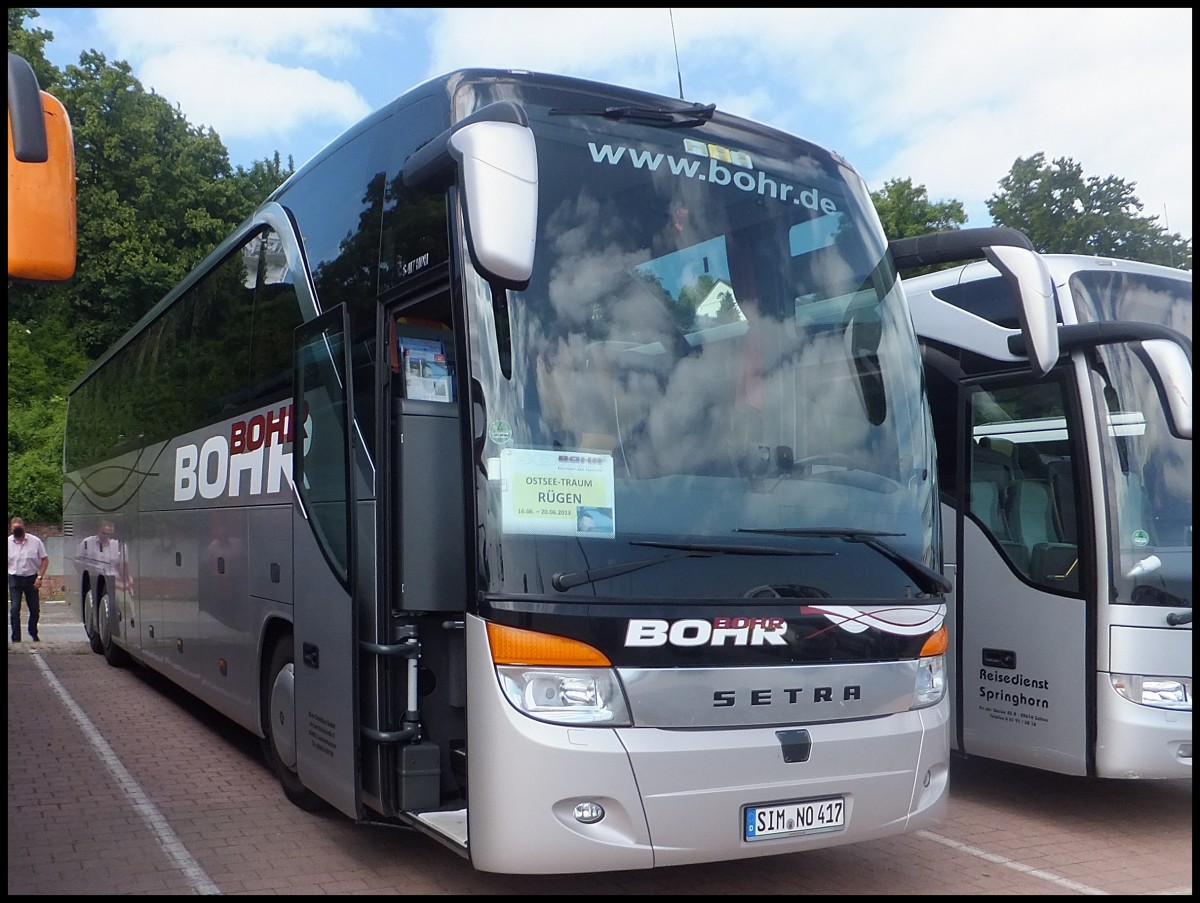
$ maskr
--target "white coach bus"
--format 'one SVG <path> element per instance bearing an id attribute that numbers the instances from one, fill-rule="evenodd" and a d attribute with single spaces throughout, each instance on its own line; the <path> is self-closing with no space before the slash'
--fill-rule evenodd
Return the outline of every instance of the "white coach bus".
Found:
<path id="1" fill-rule="evenodd" d="M 1054 285 L 1061 360 L 1044 376 L 1032 373 L 1020 349 L 1018 310 L 1004 280 L 984 261 L 904 280 L 922 346 L 937 438 L 947 571 L 956 588 L 950 601 L 952 745 L 956 752 L 1070 774 L 1109 778 L 1191 778 L 1192 755 L 1192 475 L 1191 396 L 1192 272 L 1096 256 L 1042 255 Z"/>

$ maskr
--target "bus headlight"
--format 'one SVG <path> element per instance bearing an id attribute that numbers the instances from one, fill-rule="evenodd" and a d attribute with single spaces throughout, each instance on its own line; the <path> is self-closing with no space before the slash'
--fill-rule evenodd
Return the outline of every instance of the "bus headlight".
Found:
<path id="1" fill-rule="evenodd" d="M 1112 673 L 1110 679 L 1114 690 L 1123 697 L 1135 703 L 1152 707 L 1188 711 L 1192 710 L 1191 689 L 1191 678 L 1150 677 L 1140 675 Z"/>
<path id="2" fill-rule="evenodd" d="M 496 665 L 496 671 L 503 691 L 511 704 L 524 714 L 536 719 L 552 723 L 574 725 L 628 726 L 631 722 L 626 702 L 617 677 L 611 669 L 594 668 L 549 669 L 515 665 Z"/>
<path id="3" fill-rule="evenodd" d="M 941 701 L 946 692 L 945 660 L 943 655 L 933 655 L 919 658 L 914 690 L 914 695 L 912 708 L 917 709 L 934 705 Z"/>
<path id="4" fill-rule="evenodd" d="M 939 703 L 946 694 L 945 653 L 948 647 L 948 628 L 943 624 L 926 639 L 920 651 L 915 682 L 912 708 L 917 709 L 931 706 Z"/>

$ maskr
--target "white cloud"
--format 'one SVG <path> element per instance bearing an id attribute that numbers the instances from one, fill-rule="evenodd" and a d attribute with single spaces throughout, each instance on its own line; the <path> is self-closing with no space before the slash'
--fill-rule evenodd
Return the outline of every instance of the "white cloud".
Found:
<path id="1" fill-rule="evenodd" d="M 439 9 L 427 35 L 430 48 L 430 75 L 465 66 L 480 66 L 527 69 L 587 77 L 603 72 L 611 79 L 614 71 L 636 72 L 639 82 L 660 60 L 658 68 L 674 79 L 674 61 L 667 8 L 550 9 L 508 8 Z M 646 86 L 624 81 L 634 87 Z"/>
<path id="2" fill-rule="evenodd" d="M 935 197 L 985 200 L 1016 159 L 1044 151 L 1048 159 L 1071 157 L 1089 177 L 1115 176 L 1134 185 L 1145 215 L 1161 217 L 1168 204 L 1170 230 L 1191 236 L 1191 10 L 1106 11 L 1094 10 L 1041 10 L 1032 29 L 1025 10 L 958 11 L 897 59 L 896 79 L 885 89 L 877 117 L 860 121 L 858 136 L 877 145 L 894 142 L 895 150 L 872 167 L 890 177 L 908 175 L 927 186 Z M 888 108 L 905 110 L 905 116 L 889 115 Z M 976 35 L 975 41 L 963 41 L 963 34 Z"/>
<path id="3" fill-rule="evenodd" d="M 285 135 L 310 120 L 331 121 L 348 127 L 371 111 L 367 104 L 350 83 L 331 80 L 308 68 L 284 66 L 261 58 L 242 56 L 223 49 L 198 46 L 144 59 L 138 70 L 144 86 L 181 105 L 191 123 L 212 125 L 224 139 L 270 134 Z"/>
<path id="4" fill-rule="evenodd" d="M 1133 184 L 1147 216 L 1161 216 L 1166 205 L 1170 230 L 1191 237 L 1192 9 L 781 9 L 672 9 L 686 95 L 826 144 L 842 152 L 877 189 L 888 179 L 907 178 L 926 186 L 932 198 L 963 200 L 975 226 L 988 222 L 984 204 L 1017 158 L 1044 151 L 1048 159 L 1071 157 L 1089 177 L 1115 176 Z M 678 93 L 670 18 L 666 9 L 495 9 L 439 10 L 429 33 L 433 73 L 468 64 L 531 68 L 611 81 L 672 96 Z"/>
<path id="5" fill-rule="evenodd" d="M 329 78 L 310 66 L 291 64 L 280 60 L 342 60 L 354 54 L 355 37 L 376 27 L 371 9 L 290 9 L 283 15 L 275 9 L 239 8 L 231 9 L 100 9 L 96 15 L 98 28 L 114 46 L 116 58 L 129 60 L 141 84 L 180 106 L 191 123 L 213 127 L 224 141 L 246 137 L 282 139 L 299 128 L 313 124 L 332 134 L 364 117 L 371 109 L 357 89 L 347 81 Z"/>
<path id="6" fill-rule="evenodd" d="M 617 83 L 673 97 L 679 93 L 675 43 L 686 96 L 809 138 L 843 153 L 875 189 L 889 179 L 910 178 L 937 200 L 960 199 L 977 226 L 989 222 L 984 204 L 1019 156 L 1071 157 L 1089 177 L 1116 177 L 1132 184 L 1147 216 L 1166 216 L 1170 230 L 1192 236 L 1192 10 L 1188 8 L 1115 9 L 745 8 L 697 8 L 109 9 L 83 10 L 95 19 L 94 33 L 81 35 L 51 9 L 37 22 L 85 47 L 117 48 L 110 59 L 128 59 L 138 79 L 181 107 L 191 122 L 213 126 L 224 140 L 270 138 L 275 147 L 310 147 L 315 135 L 331 137 L 420 78 L 467 66 L 533 69 Z"/>
<path id="7" fill-rule="evenodd" d="M 231 53 L 245 53 L 257 55 L 285 53 L 334 59 L 344 58 L 354 53 L 354 37 L 376 27 L 375 11 L 368 8 L 321 8 L 317 9 L 237 7 L 224 9 L 204 8 L 151 9 L 101 8 L 96 10 L 97 25 L 116 47 L 118 56 L 131 61 L 166 54 L 181 48 L 219 46 Z"/>

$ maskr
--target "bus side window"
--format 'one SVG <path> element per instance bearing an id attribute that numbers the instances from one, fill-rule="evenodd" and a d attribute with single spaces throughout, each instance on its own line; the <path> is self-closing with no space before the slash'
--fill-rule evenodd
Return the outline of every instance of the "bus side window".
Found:
<path id="1" fill-rule="evenodd" d="M 1049 483 L 1055 520 L 1059 535 L 1064 542 L 1078 543 L 1078 531 L 1076 523 L 1076 503 L 1073 476 L 1073 462 L 1068 458 L 1049 461 L 1047 466 Z"/>
<path id="2" fill-rule="evenodd" d="M 985 436 L 972 446 L 971 470 L 972 494 L 972 510 L 997 532 L 998 538 L 1005 540 L 1012 538 L 1007 520 L 1009 498 L 1014 480 L 1013 458 L 995 446 L 991 438 Z M 975 484 L 990 486 L 980 498 L 981 506 L 977 508 L 975 502 Z M 993 510 L 992 499 L 996 505 Z"/>
<path id="3" fill-rule="evenodd" d="M 1049 481 L 1037 479 L 1022 479 L 1014 483 L 1012 514 L 1016 537 L 1029 556 L 1028 576 L 1036 583 L 1058 590 L 1078 591 L 1078 546 L 1061 533 L 1062 509 L 1069 504 L 1073 524 L 1074 501 L 1069 472 L 1066 477 L 1066 488 L 1071 494 L 1068 499 L 1055 499 L 1053 487 Z"/>
<path id="4" fill-rule="evenodd" d="M 990 531 L 1000 539 L 1007 539 L 1009 534 L 1006 514 L 1001 504 L 1000 494 L 1002 489 L 997 483 L 986 480 L 975 479 L 971 480 L 971 510 Z"/>
<path id="5" fill-rule="evenodd" d="M 1028 548 L 1018 540 L 1012 520 L 1013 514 L 1011 508 L 1015 483 L 1014 462 L 1010 442 L 985 436 L 972 445 L 970 468 L 970 510 L 993 537 L 1013 567 L 1023 574 L 1029 574 L 1030 557 Z"/>
<path id="6" fill-rule="evenodd" d="M 1049 484 L 1045 480 L 1029 479 L 1022 479 L 1014 482 L 1011 505 L 1012 522 L 1016 538 L 1031 550 L 1038 543 L 1058 541 L 1058 535 L 1054 523 Z"/>
<path id="7" fill-rule="evenodd" d="M 280 399 L 289 397 L 292 393 L 293 332 L 303 321 L 292 275 L 289 271 L 280 240 L 272 230 L 266 230 L 242 253 L 256 256 L 254 263 L 257 274 L 249 362 L 250 404 L 256 407 Z"/>

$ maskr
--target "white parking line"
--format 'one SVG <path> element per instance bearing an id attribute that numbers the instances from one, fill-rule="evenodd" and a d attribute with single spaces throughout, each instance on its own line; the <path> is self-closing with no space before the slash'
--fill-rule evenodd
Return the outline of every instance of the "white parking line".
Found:
<path id="1" fill-rule="evenodd" d="M 165 853 L 178 867 L 197 894 L 218 896 L 221 892 L 171 829 L 167 820 L 142 790 L 111 747 L 66 690 L 40 655 L 35 652 L 32 657 L 55 692 L 69 711 L 107 768 L 114 777 Z"/>
<path id="2" fill-rule="evenodd" d="M 1111 895 L 1107 892 L 1051 873 L 962 843 L 926 830 L 918 830 L 917 835 L 976 857 L 1052 883 L 1062 888 L 1072 890 L 1085 895 Z"/>

